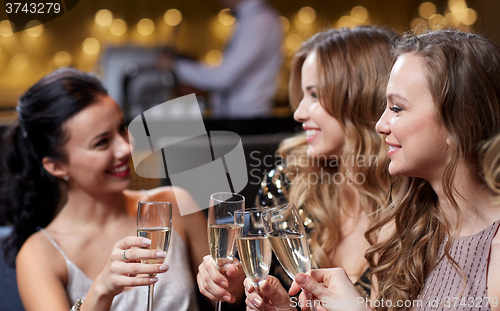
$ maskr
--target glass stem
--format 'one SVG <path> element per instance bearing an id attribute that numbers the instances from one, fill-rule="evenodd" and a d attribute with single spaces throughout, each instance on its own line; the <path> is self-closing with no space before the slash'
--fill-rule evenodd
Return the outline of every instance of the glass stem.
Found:
<path id="1" fill-rule="evenodd" d="M 262 301 L 263 305 L 269 302 L 269 299 L 262 294 L 260 290 L 260 286 L 259 285 L 260 281 L 258 282 L 253 282 L 252 280 L 252 284 L 254 288 L 256 293 L 262 298 Z"/>
<path id="2" fill-rule="evenodd" d="M 152 311 L 153 309 L 153 300 L 154 284 L 152 284 L 148 286 L 148 296 L 147 311 Z M 148 276 L 153 277 L 154 277 L 154 274 L 151 274 Z"/>
<path id="3" fill-rule="evenodd" d="M 311 307 L 310 310 L 313 311 L 317 311 L 315 304 L 315 300 L 313 299 L 313 295 L 310 293 L 306 293 L 306 295 L 308 299 L 311 303 Z"/>
<path id="4" fill-rule="evenodd" d="M 217 311 L 221 311 L 221 307 L 222 303 L 221 301 L 217 301 L 216 305 L 217 303 Z"/>

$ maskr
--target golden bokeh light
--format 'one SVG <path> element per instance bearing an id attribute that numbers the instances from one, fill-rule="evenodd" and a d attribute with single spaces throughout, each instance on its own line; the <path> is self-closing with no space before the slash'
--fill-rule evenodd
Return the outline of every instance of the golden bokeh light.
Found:
<path id="1" fill-rule="evenodd" d="M 282 26 L 282 28 L 283 32 L 287 32 L 288 31 L 290 27 L 290 23 L 288 19 L 286 17 L 282 16 L 280 16 L 279 19 Z"/>
<path id="2" fill-rule="evenodd" d="M 205 57 L 205 60 L 207 64 L 213 67 L 217 67 L 218 66 L 222 63 L 223 59 L 223 55 L 221 51 L 217 50 L 212 50 L 208 52 Z"/>
<path id="3" fill-rule="evenodd" d="M 10 63 L 12 66 L 14 68 L 19 71 L 21 71 L 27 68 L 28 64 L 28 57 L 25 52 L 21 52 L 16 54 L 11 58 Z"/>
<path id="4" fill-rule="evenodd" d="M 362 6 L 356 6 L 351 10 L 350 15 L 352 18 L 356 23 L 361 24 L 367 21 L 369 15 L 367 9 Z"/>
<path id="5" fill-rule="evenodd" d="M 434 14 L 429 17 L 428 22 L 430 29 L 435 30 L 443 29 L 446 27 L 445 20 L 444 16 L 443 16 L 440 14 Z"/>
<path id="6" fill-rule="evenodd" d="M 303 39 L 300 35 L 296 34 L 292 34 L 288 36 L 285 41 L 285 45 L 289 50 L 293 51 L 297 51 L 300 47 L 303 41 Z"/>
<path id="7" fill-rule="evenodd" d="M 476 11 L 470 8 L 464 10 L 460 13 L 460 19 L 463 24 L 468 26 L 473 24 L 475 23 L 477 19 L 477 15 Z"/>
<path id="8" fill-rule="evenodd" d="M 164 15 L 164 20 L 167 25 L 172 26 L 177 26 L 182 20 L 182 15 L 180 11 L 176 9 L 168 9 Z"/>
<path id="9" fill-rule="evenodd" d="M 316 18 L 316 13 L 314 9 L 308 6 L 300 9 L 298 13 L 298 18 L 301 22 L 305 24 L 309 24 L 313 23 Z"/>
<path id="10" fill-rule="evenodd" d="M 449 12 L 444 15 L 446 25 L 453 26 L 451 27 L 457 28 L 461 25 L 460 21 L 456 16 L 456 14 Z"/>
<path id="11" fill-rule="evenodd" d="M 26 32 L 29 36 L 34 38 L 38 37 L 43 33 L 44 29 L 43 25 L 37 20 L 35 20 L 28 22 L 25 27 L 26 31 Z"/>
<path id="12" fill-rule="evenodd" d="M 347 15 L 339 18 L 338 23 L 337 23 L 339 28 L 346 27 L 351 28 L 356 26 L 357 25 L 353 18 L 351 16 L 347 16 Z"/>
<path id="13" fill-rule="evenodd" d="M 103 27 L 109 26 L 112 24 L 113 18 L 112 12 L 106 9 L 102 9 L 98 11 L 95 16 L 95 23 Z"/>
<path id="14" fill-rule="evenodd" d="M 54 57 L 53 56 L 53 61 L 56 66 L 60 68 L 68 67 L 71 63 L 72 62 L 72 58 L 70 54 L 68 52 L 64 51 L 59 51 L 61 52 L 56 53 Z"/>
<path id="15" fill-rule="evenodd" d="M 427 21 L 422 18 L 415 18 L 411 23 L 410 25 L 412 32 L 416 34 L 420 34 L 424 33 L 428 29 L 427 25 Z"/>
<path id="16" fill-rule="evenodd" d="M 429 19 L 433 14 L 436 14 L 436 7 L 433 3 L 429 2 L 425 2 L 421 4 L 420 5 L 418 10 L 420 16 L 425 19 Z"/>
<path id="17" fill-rule="evenodd" d="M 466 0 L 449 0 L 448 2 L 448 6 L 451 12 L 454 13 L 458 13 L 466 9 L 467 9 L 467 5 L 465 1 Z"/>
<path id="18" fill-rule="evenodd" d="M 114 19 L 112 23 L 111 22 L 110 33 L 115 36 L 120 36 L 124 35 L 127 30 L 127 26 L 126 22 L 122 19 Z"/>
<path id="19" fill-rule="evenodd" d="M 84 53 L 88 54 L 89 55 L 94 55 L 98 53 L 100 49 L 100 45 L 99 41 L 96 38 L 90 37 L 86 39 L 85 39 L 82 45 L 82 46 Z"/>
<path id="20" fill-rule="evenodd" d="M 0 22 L 0 35 L 3 37 L 11 37 L 13 34 L 10 21 L 6 20 L 2 20 L 4 21 Z"/>
<path id="21" fill-rule="evenodd" d="M 231 14 L 229 9 L 224 9 L 220 11 L 218 15 L 218 19 L 221 24 L 225 26 L 229 26 L 233 24 L 235 21 L 235 17 Z"/>
<path id="22" fill-rule="evenodd" d="M 154 32 L 155 28 L 154 22 L 150 19 L 148 18 L 144 18 L 139 21 L 137 25 L 137 30 L 139 33 L 140 34 L 144 36 L 148 36 L 152 34 Z"/>

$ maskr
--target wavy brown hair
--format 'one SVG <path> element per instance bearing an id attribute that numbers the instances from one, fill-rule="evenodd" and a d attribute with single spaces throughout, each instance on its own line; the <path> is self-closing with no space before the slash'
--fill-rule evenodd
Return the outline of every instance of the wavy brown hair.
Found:
<path id="1" fill-rule="evenodd" d="M 303 207 L 307 215 L 315 222 L 315 229 L 311 235 L 310 245 L 313 256 L 313 266 L 324 268 L 331 267 L 329 255 L 335 248 L 341 238 L 341 211 L 351 215 L 354 194 L 367 215 L 371 214 L 385 202 L 389 185 L 385 144 L 374 128 L 385 104 L 385 90 L 391 64 L 390 55 L 390 40 L 398 34 L 386 28 L 374 27 L 357 27 L 353 28 L 331 29 L 317 34 L 302 44 L 292 61 L 289 88 L 290 99 L 292 107 L 296 108 L 303 97 L 301 86 L 301 68 L 307 56 L 314 51 L 317 55 L 318 97 L 321 104 L 329 114 L 339 121 L 344 131 L 344 144 L 339 158 L 356 163 L 346 166 L 341 159 L 333 163 L 327 157 L 312 164 L 312 160 L 305 164 L 295 160 L 306 156 L 307 144 L 303 134 L 284 140 L 277 152 L 284 159 L 294 159 L 286 162 L 285 174 L 290 178 L 290 187 L 286 198 Z M 323 178 L 317 185 L 308 184 L 307 179 L 298 178 L 302 175 L 315 174 Z M 337 172 L 345 176 L 364 176 L 363 183 L 358 179 L 356 184 L 351 178 L 344 178 L 334 183 L 332 179 Z M 354 186 L 348 188 L 348 182 Z M 362 166 L 358 160 L 363 160 Z"/>
<path id="2" fill-rule="evenodd" d="M 453 187 L 456 170 L 459 162 L 464 162 L 474 176 L 476 183 L 486 185 L 482 165 L 486 148 L 483 146 L 500 128 L 500 48 L 492 42 L 478 35 L 449 30 L 443 30 L 417 36 L 407 35 L 393 48 L 394 59 L 403 54 L 411 53 L 420 57 L 424 60 L 428 86 L 436 106 L 438 119 L 446 128 L 450 138 L 448 160 L 444 172 L 442 185 L 446 198 L 454 208 L 459 217 L 458 206 L 454 198 L 460 195 Z M 367 257 L 378 280 L 378 299 L 391 300 L 415 300 L 420 293 L 430 272 L 435 268 L 439 253 L 439 249 L 445 238 L 456 228 L 452 228 L 440 208 L 437 195 L 427 180 L 411 177 L 394 178 L 392 189 L 392 200 L 388 201 L 379 220 L 366 234 L 373 246 L 376 233 L 386 225 L 394 229 L 389 238 L 374 245 L 367 253 Z M 454 266 L 461 271 L 449 254 L 452 242 L 452 237 L 444 246 L 444 253 Z M 409 310 L 410 308 L 385 307 L 376 310 Z"/>
<path id="3" fill-rule="evenodd" d="M 485 153 L 483 161 L 483 169 L 486 181 L 488 185 L 493 191 L 497 197 L 495 201 L 496 204 L 500 204 L 500 133 L 495 136 L 484 144 L 483 151 Z"/>

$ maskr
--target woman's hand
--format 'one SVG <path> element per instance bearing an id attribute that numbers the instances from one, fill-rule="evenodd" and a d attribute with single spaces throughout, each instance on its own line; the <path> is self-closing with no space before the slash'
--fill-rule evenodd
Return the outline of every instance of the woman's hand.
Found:
<path id="1" fill-rule="evenodd" d="M 200 292 L 205 296 L 210 299 L 218 301 L 225 301 L 231 303 L 233 303 L 242 298 L 243 292 L 243 280 L 246 278 L 240 262 L 234 258 L 234 262 L 226 267 L 224 272 L 222 273 L 217 269 L 210 255 L 203 257 L 203 261 L 198 268 L 197 281 Z"/>
<path id="2" fill-rule="evenodd" d="M 295 280 L 290 289 L 289 293 L 293 295 L 299 292 L 302 287 L 303 291 L 300 295 L 299 306 L 304 306 L 303 310 L 309 309 L 306 307 L 312 304 L 311 293 L 316 301 L 315 305 L 318 311 L 322 310 L 333 311 L 366 311 L 371 309 L 367 307 L 365 298 L 361 297 L 344 270 L 340 268 L 327 269 L 311 270 L 310 275 L 300 273 L 295 276 Z"/>
<path id="3" fill-rule="evenodd" d="M 247 279 L 244 280 L 246 299 L 247 311 L 296 311 L 297 309 L 293 306 L 293 302 L 290 297 L 277 278 L 269 275 L 264 281 L 260 282 L 259 286 L 260 296 L 257 292 L 251 282 Z"/>
<path id="4" fill-rule="evenodd" d="M 169 266 L 162 264 L 142 264 L 140 259 L 152 259 L 163 260 L 166 256 L 166 252 L 155 249 L 141 249 L 141 247 L 146 247 L 151 244 L 151 240 L 140 237 L 134 237 L 130 236 L 124 238 L 115 244 L 110 257 L 103 271 L 97 277 L 94 283 L 96 291 L 103 296 L 114 296 L 122 292 L 125 287 L 142 286 L 154 284 L 159 279 L 148 275 L 167 272 Z M 123 256 L 128 260 L 126 262 Z"/>

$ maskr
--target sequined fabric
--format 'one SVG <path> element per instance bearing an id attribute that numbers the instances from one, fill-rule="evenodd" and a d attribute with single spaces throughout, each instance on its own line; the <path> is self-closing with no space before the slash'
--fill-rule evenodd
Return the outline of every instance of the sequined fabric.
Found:
<path id="1" fill-rule="evenodd" d="M 290 183 L 284 172 L 284 167 L 280 165 L 266 174 L 266 178 L 262 181 L 260 189 L 256 198 L 256 205 L 271 207 L 283 204 L 288 203 L 287 195 Z M 277 259 L 273 253 L 273 257 L 270 270 L 270 275 L 272 275 L 279 279 L 286 290 L 288 291 L 293 281 L 288 276 L 281 266 Z M 369 297 L 371 289 L 371 281 L 370 283 L 371 270 L 368 268 L 362 276 L 354 285 L 363 297 Z M 313 219 L 302 206 L 298 206 L 297 208 L 300 215 L 302 217 L 309 244 L 311 241 L 311 235 L 314 230 L 316 225 Z M 316 265 L 313 259 L 313 269 L 321 268 Z"/>

